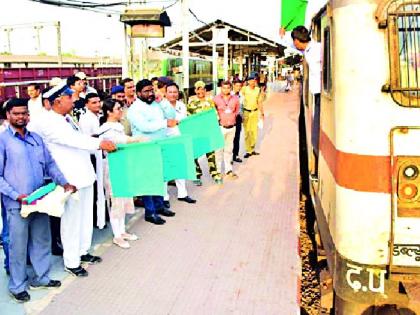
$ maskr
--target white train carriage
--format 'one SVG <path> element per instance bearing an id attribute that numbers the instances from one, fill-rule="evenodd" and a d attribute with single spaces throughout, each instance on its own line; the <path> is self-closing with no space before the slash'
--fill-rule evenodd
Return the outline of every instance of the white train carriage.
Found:
<path id="1" fill-rule="evenodd" d="M 316 214 L 317 228 L 328 263 L 328 269 L 334 291 L 334 307 L 336 314 L 420 314 L 420 61 L 420 0 L 332 0 L 312 19 L 312 38 L 322 43 L 322 80 L 320 114 L 320 126 L 312 126 L 314 110 L 309 92 L 304 89 L 304 104 L 306 135 L 308 150 L 310 191 Z M 311 131 L 319 129 L 319 157 L 314 156 L 311 144 Z M 322 291 L 328 293 L 326 279 Z"/>

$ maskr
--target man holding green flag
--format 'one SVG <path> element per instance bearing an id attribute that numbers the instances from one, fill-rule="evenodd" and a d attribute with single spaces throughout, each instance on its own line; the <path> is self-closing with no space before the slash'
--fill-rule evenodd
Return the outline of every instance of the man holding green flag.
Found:
<path id="1" fill-rule="evenodd" d="M 141 135 L 152 140 L 166 138 L 167 128 L 176 126 L 178 122 L 174 119 L 165 119 L 164 113 L 160 104 L 155 101 L 155 94 L 151 80 L 143 79 L 136 84 L 136 88 L 137 98 L 128 110 L 127 117 L 130 122 L 133 136 Z M 158 215 L 169 216 L 174 216 L 175 213 L 164 207 L 164 203 L 163 196 L 142 196 L 145 208 L 145 220 L 148 222 L 159 225 L 163 225 L 166 221 Z"/>

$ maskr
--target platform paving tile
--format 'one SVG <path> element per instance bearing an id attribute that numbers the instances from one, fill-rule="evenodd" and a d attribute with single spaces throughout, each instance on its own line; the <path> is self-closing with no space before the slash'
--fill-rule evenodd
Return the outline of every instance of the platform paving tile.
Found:
<path id="1" fill-rule="evenodd" d="M 125 250 L 109 245 L 101 248 L 103 263 L 88 267 L 89 277 L 82 279 L 67 278 L 64 288 L 46 301 L 40 301 L 27 314 L 59 315 L 108 315 L 167 314 L 269 314 L 295 315 L 299 313 L 297 297 L 300 268 L 298 253 L 298 190 L 297 123 L 298 97 L 296 93 L 272 93 L 266 102 L 266 118 L 258 149 L 262 153 L 234 165 L 239 179 L 225 182 L 221 187 L 216 185 L 206 176 L 203 187 L 188 186 L 190 194 L 199 201 L 192 205 L 173 200 L 172 209 L 178 213 L 174 218 L 169 218 L 164 226 L 151 225 L 140 218 L 132 226 L 130 230 L 140 236 L 140 240 L 131 243 L 132 249 Z M 172 196 L 175 192 L 171 186 Z"/>

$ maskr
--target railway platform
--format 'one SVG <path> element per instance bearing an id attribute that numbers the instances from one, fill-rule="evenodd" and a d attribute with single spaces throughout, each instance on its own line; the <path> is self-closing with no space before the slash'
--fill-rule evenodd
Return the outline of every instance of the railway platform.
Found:
<path id="1" fill-rule="evenodd" d="M 88 315 L 183 314 L 277 314 L 292 315 L 299 314 L 299 294 L 300 262 L 298 251 L 299 226 L 298 221 L 299 192 L 298 155 L 298 92 L 280 93 L 273 92 L 268 96 L 265 106 L 267 115 L 260 137 L 258 150 L 262 155 L 251 157 L 233 166 L 239 178 L 220 185 L 213 184 L 209 176 L 205 177 L 201 187 L 189 186 L 189 194 L 199 201 L 194 205 L 172 200 L 171 205 L 177 216 L 167 219 L 165 226 L 156 226 L 143 221 L 143 208 L 130 219 L 130 230 L 140 237 L 128 251 L 112 245 L 110 229 L 95 232 L 95 253 L 100 254 L 103 259 L 102 263 L 88 267 L 89 277 L 80 279 L 74 278 L 63 272 L 62 260 L 55 256 L 52 277 L 64 281 L 60 290 L 29 291 L 32 297 L 31 303 L 17 304 L 7 296 L 7 276 L 0 270 L 0 314 Z"/>

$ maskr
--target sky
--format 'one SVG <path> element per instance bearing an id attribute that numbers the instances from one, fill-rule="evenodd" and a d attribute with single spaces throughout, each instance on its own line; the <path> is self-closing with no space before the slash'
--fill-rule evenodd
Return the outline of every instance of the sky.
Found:
<path id="1" fill-rule="evenodd" d="M 123 53 L 123 27 L 118 14 L 114 14 L 109 17 L 105 14 L 41 4 L 28 0 L 2 0 L 3 10 L 0 10 L 0 27 L 11 24 L 13 29 L 10 33 L 11 50 L 13 54 L 35 54 L 39 52 L 53 55 L 57 55 L 57 41 L 56 28 L 52 25 L 57 21 L 61 21 L 62 37 L 62 52 L 85 56 L 110 56 L 121 57 Z M 197 0 L 189 0 L 189 7 L 202 22 L 209 23 L 219 19 L 276 41 L 280 24 L 280 6 L 281 0 L 213 0 L 209 1 Z M 178 3 L 169 8 L 167 12 L 173 25 L 165 30 L 165 39 L 150 40 L 149 45 L 156 46 L 172 39 L 181 34 L 181 9 L 180 0 Z M 41 45 L 40 50 L 38 48 L 36 32 L 32 26 L 26 27 L 16 27 L 17 24 L 31 24 L 40 22 L 46 23 L 39 32 Z M 8 42 L 5 30 L 0 28 L 0 52 L 8 51 Z M 175 2 L 175 0 L 148 0 L 153 7 L 160 8 L 165 7 Z M 191 15 L 189 15 L 189 29 L 193 30 L 204 25 Z M 111 0 L 92 0 L 92 2 L 116 2 Z"/>

